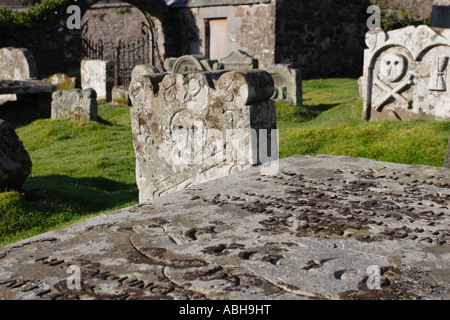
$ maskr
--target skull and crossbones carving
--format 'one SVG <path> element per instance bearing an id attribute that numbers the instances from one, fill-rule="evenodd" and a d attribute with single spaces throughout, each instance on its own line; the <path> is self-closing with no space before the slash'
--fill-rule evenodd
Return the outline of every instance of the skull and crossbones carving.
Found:
<path id="1" fill-rule="evenodd" d="M 407 60 L 403 55 L 397 54 L 387 54 L 381 59 L 380 73 L 373 83 L 386 93 L 372 107 L 380 112 L 384 105 L 392 98 L 409 104 L 409 100 L 402 95 L 400 91 L 413 84 L 414 75 L 411 73 L 404 79 L 407 67 Z M 394 86 L 389 85 L 388 83 L 394 84 Z M 399 82 L 403 77 L 403 81 Z"/>

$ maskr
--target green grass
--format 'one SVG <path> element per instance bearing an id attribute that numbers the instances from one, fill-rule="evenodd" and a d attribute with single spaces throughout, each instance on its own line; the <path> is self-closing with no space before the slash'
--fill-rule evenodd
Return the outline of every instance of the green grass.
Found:
<path id="1" fill-rule="evenodd" d="M 115 107 L 99 101 L 99 121 L 83 121 L 42 119 L 36 110 L 14 104 L 6 108 L 0 106 L 0 118 L 11 122 L 33 161 L 33 170 L 23 187 L 24 192 L 8 192 L 0 193 L 0 246 L 106 212 L 138 203 L 138 191 L 135 181 L 135 160 L 131 132 L 131 122 L 128 107 Z"/>
<path id="2" fill-rule="evenodd" d="M 135 159 L 131 134 L 129 107 L 115 107 L 99 101 L 99 121 L 50 120 L 45 118 L 34 108 L 24 107 L 17 103 L 0 106 L 0 118 L 10 122 L 29 153 L 33 163 L 33 171 L 27 180 L 21 192 L 13 191 L 0 193 L 0 246 L 26 238 L 104 213 L 138 203 L 138 192 L 135 180 Z M 283 158 L 298 154 L 309 155 L 326 154 L 354 156 L 401 163 L 442 166 L 450 133 L 450 122 L 437 122 L 423 120 L 366 122 L 361 120 L 362 102 L 359 98 L 357 81 L 353 79 L 304 80 L 303 85 L 303 106 L 299 107 L 277 102 L 277 119 L 280 132 L 280 157 Z"/>
<path id="3" fill-rule="evenodd" d="M 299 107 L 281 103 L 277 103 L 277 119 L 280 132 L 280 157 L 283 158 L 298 154 L 308 155 L 329 154 L 369 158 L 377 160 L 409 164 L 439 166 L 443 165 L 450 132 L 450 121 L 427 121 L 423 120 L 366 122 L 361 120 L 362 110 L 362 101 L 359 97 L 357 81 L 353 79 L 326 79 L 324 80 L 311 80 L 303 82 L 303 106 Z"/>

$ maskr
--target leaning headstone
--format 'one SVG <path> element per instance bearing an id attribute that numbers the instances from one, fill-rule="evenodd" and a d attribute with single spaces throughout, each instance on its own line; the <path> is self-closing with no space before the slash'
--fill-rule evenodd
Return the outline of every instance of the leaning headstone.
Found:
<path id="1" fill-rule="evenodd" d="M 449 141 L 448 146 L 445 159 L 444 163 L 444 167 L 449 168 L 450 170 L 450 138 Z"/>
<path id="2" fill-rule="evenodd" d="M 97 99 L 102 99 L 107 101 L 111 101 L 112 95 L 112 89 L 114 85 L 114 62 L 101 60 L 82 60 L 81 65 L 81 85 L 82 89 L 92 88 L 96 91 L 97 95 Z"/>
<path id="3" fill-rule="evenodd" d="M 97 120 L 97 107 L 96 92 L 91 88 L 83 90 L 79 89 L 63 90 L 59 90 L 53 93 L 51 107 L 51 119 L 67 118 L 77 120 Z"/>
<path id="4" fill-rule="evenodd" d="M 112 105 L 125 106 L 131 105 L 131 102 L 129 98 L 128 89 L 123 86 L 114 86 L 112 90 L 112 98 L 111 103 Z"/>
<path id="5" fill-rule="evenodd" d="M 417 27 L 411 26 L 387 32 L 381 29 L 371 29 L 366 35 L 366 43 L 368 47 L 364 53 L 364 72 L 359 81 L 364 104 L 363 119 L 368 120 L 426 119 L 433 120 L 450 120 L 450 73 L 448 69 L 450 56 L 450 29 L 435 29 L 422 25 Z"/>
<path id="6" fill-rule="evenodd" d="M 34 56 L 28 49 L 24 48 L 19 48 L 7 47 L 0 49 L 0 80 L 28 80 L 37 78 L 37 71 Z M 17 100 L 17 96 L 14 94 L 9 94 L 7 95 L 0 95 L 0 102 L 13 101 Z"/>
<path id="7" fill-rule="evenodd" d="M 54 85 L 55 85 L 58 90 L 64 90 L 75 89 L 76 85 L 76 77 L 70 77 L 69 75 L 62 73 L 57 73 L 52 75 L 47 78 L 42 79 L 42 80 L 50 83 Z"/>
<path id="8" fill-rule="evenodd" d="M 272 77 L 266 71 L 234 72 L 225 72 L 202 72 L 182 74 L 171 73 L 141 76 L 131 82 L 129 92 L 133 107 L 131 108 L 132 132 L 135 147 L 137 184 L 139 188 L 139 198 L 141 202 L 203 182 L 227 175 L 232 172 L 239 171 L 255 164 L 269 162 L 265 157 L 270 153 L 271 160 L 278 156 L 276 132 L 271 130 L 276 128 L 276 115 L 274 102 L 270 99 L 274 89 Z M 266 155 L 261 149 L 267 145 Z"/>
<path id="9" fill-rule="evenodd" d="M 28 153 L 25 149 L 22 142 L 20 140 L 14 130 L 8 122 L 0 119 L 0 191 L 11 189 L 20 189 L 27 178 L 31 174 L 32 168 L 32 163 Z"/>
<path id="10" fill-rule="evenodd" d="M 302 106 L 302 82 L 301 73 L 300 69 L 293 68 L 286 64 L 276 64 L 268 66 L 264 70 L 272 75 L 274 81 L 275 91 L 271 99 L 278 101 L 283 101 L 295 105 Z"/>
<path id="11" fill-rule="evenodd" d="M 227 56 L 219 60 L 220 63 L 223 64 L 223 69 L 226 70 L 243 71 L 247 70 L 258 69 L 258 64 L 259 64 L 258 60 L 254 58 L 245 52 L 240 50 L 238 51 L 233 51 Z"/>

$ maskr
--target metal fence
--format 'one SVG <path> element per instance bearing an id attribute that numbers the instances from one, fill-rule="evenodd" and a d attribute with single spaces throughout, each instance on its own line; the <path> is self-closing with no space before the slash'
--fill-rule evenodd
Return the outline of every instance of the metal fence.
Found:
<path id="1" fill-rule="evenodd" d="M 96 59 L 112 61 L 115 63 L 115 86 L 123 86 L 128 87 L 131 79 L 131 72 L 136 65 L 143 64 L 154 64 L 154 51 L 153 34 L 151 28 L 144 24 L 143 24 L 141 29 L 143 36 L 142 38 L 134 41 L 125 42 L 121 39 L 117 44 L 107 43 L 103 43 L 102 39 L 96 40 L 92 40 L 86 36 L 87 24 L 83 25 L 83 29 L 86 28 L 83 33 L 82 42 L 83 59 Z"/>

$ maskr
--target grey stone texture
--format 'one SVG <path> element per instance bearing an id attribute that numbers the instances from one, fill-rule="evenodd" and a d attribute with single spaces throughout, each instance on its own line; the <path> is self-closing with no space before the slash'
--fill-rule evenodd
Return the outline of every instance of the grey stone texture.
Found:
<path id="1" fill-rule="evenodd" d="M 405 300 L 423 299 L 446 300 L 450 299 L 450 217 L 448 209 L 450 205 L 449 170 L 444 168 L 389 163 L 366 159 L 335 156 L 296 156 L 280 160 L 280 171 L 272 176 L 261 175 L 258 167 L 202 184 L 141 204 L 106 214 L 0 248 L 0 298 L 40 300 L 61 299 L 115 299 L 248 300 L 336 299 Z M 78 266 L 81 275 L 79 290 L 68 288 L 69 266 Z M 371 271 L 379 266 L 379 289 L 371 288 Z"/>
<path id="2" fill-rule="evenodd" d="M 97 120 L 97 107 L 96 92 L 91 88 L 83 90 L 79 89 L 59 90 L 53 93 L 51 107 L 51 119 L 55 119 L 64 118 L 78 120 Z"/>
<path id="3" fill-rule="evenodd" d="M 275 89 L 274 95 L 272 97 L 273 100 L 278 101 L 283 101 L 289 103 L 293 105 L 302 106 L 302 81 L 301 70 L 297 68 L 293 68 L 289 65 L 283 64 L 277 64 L 275 65 L 270 65 L 264 69 L 273 77 Z"/>
<path id="4" fill-rule="evenodd" d="M 450 74 L 449 70 L 450 48 L 450 29 L 436 29 L 422 25 L 417 27 L 411 26 L 387 32 L 381 29 L 371 29 L 366 36 L 366 43 L 368 47 L 364 54 L 364 72 L 360 80 L 360 91 L 364 101 L 363 120 L 382 120 L 415 119 L 420 118 L 434 120 L 450 120 Z"/>
<path id="5" fill-rule="evenodd" d="M 15 189 L 20 189 L 32 171 L 32 163 L 28 153 L 14 130 L 8 122 L 0 119 L 0 191 Z"/>
<path id="6" fill-rule="evenodd" d="M 112 97 L 111 104 L 116 105 L 127 106 L 131 105 L 131 101 L 129 98 L 128 89 L 123 86 L 114 86 L 112 90 Z"/>
<path id="7" fill-rule="evenodd" d="M 264 71 L 234 72 L 222 72 L 173 73 L 141 76 L 131 82 L 129 92 L 133 107 L 131 109 L 132 129 L 136 158 L 136 172 L 140 202 L 193 185 L 229 174 L 229 173 L 247 168 L 259 162 L 258 136 L 254 137 L 251 130 L 266 129 L 271 134 L 271 129 L 276 129 L 276 115 L 274 102 L 270 99 L 274 90 L 272 77 Z"/>
<path id="8" fill-rule="evenodd" d="M 111 101 L 112 97 L 112 89 L 114 85 L 114 62 L 110 61 L 100 60 L 81 60 L 81 86 L 83 90 L 86 89 L 91 88 L 95 90 L 97 94 L 97 99 L 102 99 L 107 101 Z"/>
<path id="9" fill-rule="evenodd" d="M 152 65 L 148 64 L 143 64 L 145 65 L 136 65 L 133 69 L 131 78 L 133 79 L 143 75 L 150 74 L 155 74 L 160 73 L 160 70 L 156 67 Z"/>

